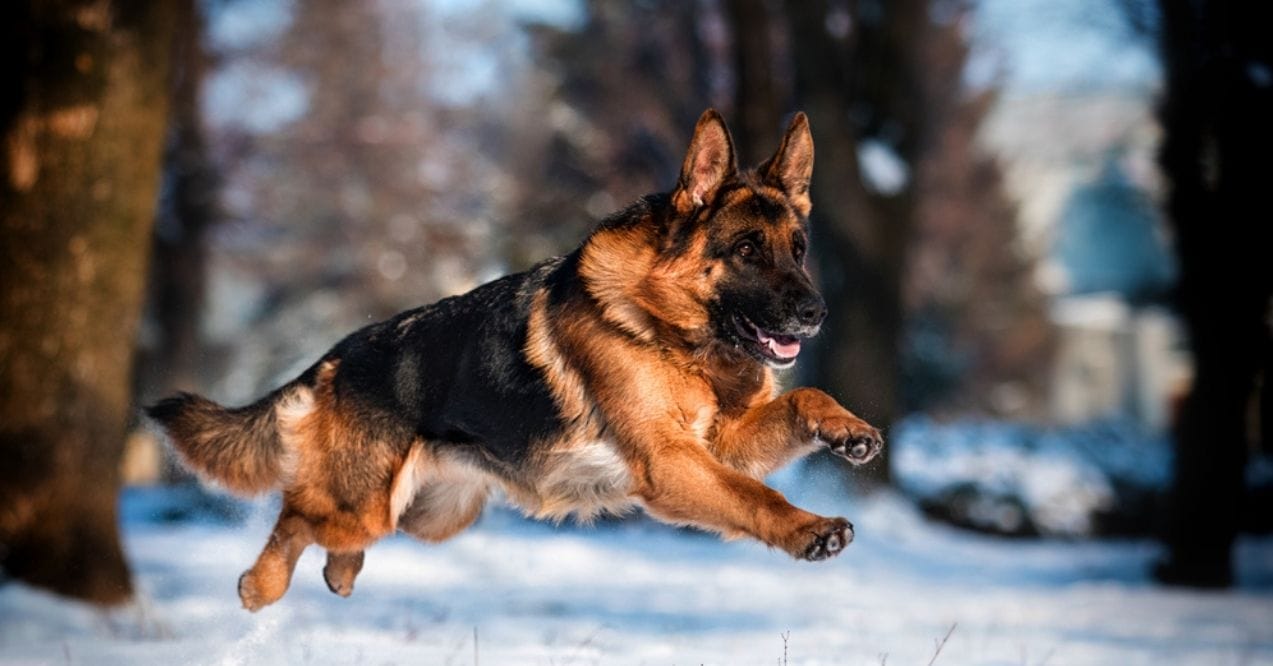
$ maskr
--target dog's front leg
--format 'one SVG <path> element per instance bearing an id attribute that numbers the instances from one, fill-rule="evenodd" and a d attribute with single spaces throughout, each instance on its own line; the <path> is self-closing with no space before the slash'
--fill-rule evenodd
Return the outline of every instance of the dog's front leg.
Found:
<path id="1" fill-rule="evenodd" d="M 728 537 L 750 535 L 799 559 L 820 560 L 837 555 L 853 538 L 852 525 L 843 518 L 829 518 L 816 515 L 793 506 L 778 492 L 758 481 L 723 464 L 697 442 L 687 441 L 662 445 L 645 457 L 637 491 L 648 511 L 657 518 L 677 524 L 689 524 L 720 533 Z"/>
<path id="2" fill-rule="evenodd" d="M 712 450 L 723 463 L 759 478 L 764 476 L 794 459 L 812 452 L 818 445 L 827 445 L 833 453 L 855 464 L 862 464 L 874 458 L 882 448 L 883 440 L 878 430 L 850 412 L 824 392 L 811 388 L 797 388 L 767 403 L 753 407 L 736 419 L 722 420 L 712 443 Z"/>

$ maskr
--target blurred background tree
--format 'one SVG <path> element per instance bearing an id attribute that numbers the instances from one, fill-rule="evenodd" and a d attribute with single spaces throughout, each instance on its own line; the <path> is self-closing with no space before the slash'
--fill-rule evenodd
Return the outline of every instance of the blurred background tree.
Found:
<path id="1" fill-rule="evenodd" d="M 170 54 L 180 15 L 193 13 L 192 3 L 69 1 L 61 2 L 11 2 L 0 11 L 5 89 L 0 114 L 0 132 L 5 140 L 0 205 L 0 456 L 0 565 L 10 576 L 66 594 L 109 605 L 131 598 L 132 584 L 118 535 L 116 507 L 120 483 L 119 460 L 130 419 L 132 358 L 143 296 L 168 103 Z"/>
<path id="2" fill-rule="evenodd" d="M 1160 0 L 1162 23 L 1160 39 L 1166 82 L 1160 113 L 1164 134 L 1159 163 L 1170 182 L 1167 210 L 1177 237 L 1176 250 L 1180 261 L 1179 304 L 1195 360 L 1195 378 L 1176 425 L 1176 462 L 1166 537 L 1170 552 L 1155 573 L 1165 582 L 1224 587 L 1232 583 L 1232 546 L 1240 529 L 1268 510 L 1267 495 L 1259 511 L 1248 497 L 1247 460 L 1259 447 L 1262 432 L 1266 449 L 1270 425 L 1269 370 L 1272 366 L 1270 326 L 1273 266 L 1269 259 L 1273 241 L 1273 209 L 1268 198 L 1267 158 L 1273 151 L 1273 44 L 1264 28 L 1273 24 L 1273 7 L 1266 3 Z"/>

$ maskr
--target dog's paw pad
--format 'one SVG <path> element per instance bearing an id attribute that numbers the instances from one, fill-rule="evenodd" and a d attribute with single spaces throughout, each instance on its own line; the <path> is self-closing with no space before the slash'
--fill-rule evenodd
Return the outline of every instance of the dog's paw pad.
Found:
<path id="1" fill-rule="evenodd" d="M 883 449 L 883 437 L 877 429 L 858 420 L 857 424 L 842 428 L 831 437 L 824 436 L 832 453 L 847 460 L 852 464 L 859 465 L 867 462 L 874 458 Z"/>
<path id="2" fill-rule="evenodd" d="M 812 538 L 802 554 L 803 559 L 811 561 L 819 561 L 836 556 L 854 539 L 853 526 L 846 520 L 842 518 L 826 519 L 812 527 Z"/>

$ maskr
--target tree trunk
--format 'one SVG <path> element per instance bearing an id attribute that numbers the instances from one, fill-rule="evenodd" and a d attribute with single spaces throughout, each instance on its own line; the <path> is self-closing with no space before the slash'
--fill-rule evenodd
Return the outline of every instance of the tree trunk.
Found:
<path id="1" fill-rule="evenodd" d="M 208 153 L 200 101 L 207 55 L 202 47 L 202 16 L 193 2 L 184 1 L 176 3 L 178 33 L 184 37 L 176 44 L 172 58 L 173 82 L 170 123 L 164 160 L 165 182 L 157 216 L 151 274 L 153 312 L 160 336 L 146 365 L 151 371 L 142 386 L 156 399 L 180 390 L 200 389 L 198 380 L 202 343 L 200 330 L 207 280 L 206 233 L 218 217 L 219 178 Z"/>
<path id="2" fill-rule="evenodd" d="M 786 103 L 780 97 L 773 68 L 777 53 L 770 33 L 773 22 L 764 0 L 728 0 L 726 8 L 733 35 L 735 90 L 735 131 L 740 135 L 741 163 L 745 166 L 758 165 L 774 153 L 782 127 L 781 122 Z"/>
<path id="3" fill-rule="evenodd" d="M 174 26 L 173 2 L 31 1 L 6 3 L 2 19 L 6 95 L 0 117 L 5 146 L 0 186 L 0 426 L 0 564 L 10 576 L 65 594 L 104 604 L 123 602 L 132 595 L 130 576 L 119 542 L 116 505 L 119 486 L 119 460 L 130 409 L 130 370 L 149 247 L 168 98 L 168 64 Z"/>
<path id="4" fill-rule="evenodd" d="M 1161 1 L 1162 25 L 1161 44 L 1167 82 L 1160 115 L 1165 135 L 1159 162 L 1171 185 L 1167 207 L 1176 232 L 1175 245 L 1180 261 L 1179 303 L 1195 359 L 1195 381 L 1179 416 L 1176 432 L 1175 476 L 1166 534 L 1169 556 L 1156 572 L 1163 582 L 1208 586 L 1228 585 L 1231 581 L 1231 550 L 1242 508 L 1245 464 L 1251 437 L 1248 420 L 1256 375 L 1269 334 L 1268 318 L 1273 279 L 1269 258 L 1273 212 L 1267 193 L 1267 156 L 1273 152 L 1273 80 L 1273 46 L 1265 32 L 1273 17 L 1269 3 Z"/>

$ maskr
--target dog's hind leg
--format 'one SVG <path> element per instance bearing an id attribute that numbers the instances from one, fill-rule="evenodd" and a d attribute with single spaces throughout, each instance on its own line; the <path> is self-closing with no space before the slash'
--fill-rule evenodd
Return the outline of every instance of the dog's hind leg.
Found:
<path id="1" fill-rule="evenodd" d="M 352 593 L 355 579 L 363 567 L 365 551 L 360 550 L 353 552 L 344 552 L 328 551 L 326 563 L 323 570 L 323 577 L 329 589 L 334 593 L 343 597 L 348 597 Z"/>
<path id="2" fill-rule="evenodd" d="M 297 561 L 306 547 L 314 542 L 313 526 L 303 517 L 285 506 L 266 545 L 253 566 L 239 578 L 238 591 L 244 608 L 254 612 L 278 600 L 287 590 Z"/>

